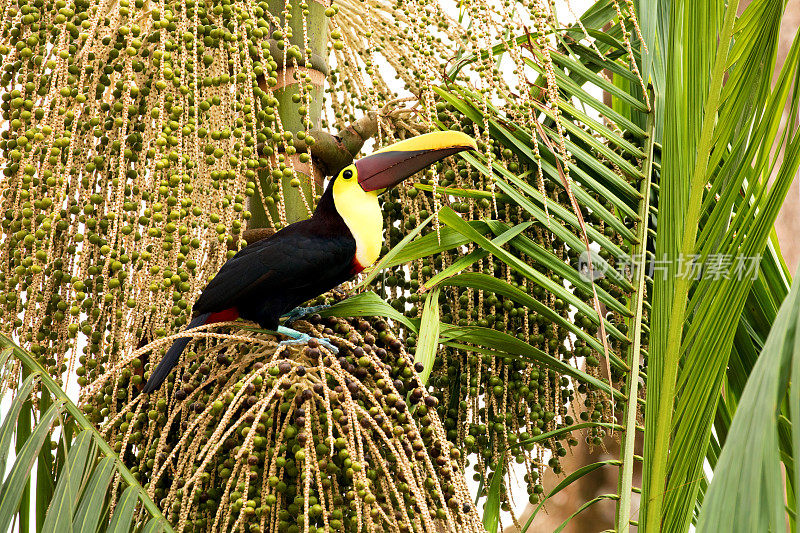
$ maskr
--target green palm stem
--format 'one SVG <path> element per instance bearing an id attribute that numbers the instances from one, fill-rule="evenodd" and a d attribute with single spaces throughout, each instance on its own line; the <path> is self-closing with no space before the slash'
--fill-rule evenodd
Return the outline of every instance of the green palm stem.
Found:
<path id="1" fill-rule="evenodd" d="M 667 479 L 667 464 L 670 445 L 677 375 L 681 354 L 690 279 L 678 276 L 675 281 L 669 312 L 668 329 L 665 343 L 661 346 L 652 347 L 651 359 L 660 358 L 661 375 L 656 377 L 652 371 L 648 372 L 648 380 L 659 379 L 658 395 L 647 402 L 646 415 L 650 430 L 645 442 L 641 513 L 640 520 L 645 526 L 647 531 L 659 531 L 661 527 L 663 506 Z M 715 61 L 712 73 L 711 82 L 705 104 L 703 121 L 684 219 L 685 229 L 677 252 L 685 257 L 693 253 L 699 224 L 703 189 L 707 175 L 707 168 L 712 144 L 716 111 L 719 106 L 728 53 L 727 47 L 721 47 Z M 726 43 L 732 40 L 738 2 L 727 6 L 720 38 L 720 42 Z"/>
<path id="2" fill-rule="evenodd" d="M 633 335 L 633 342 L 630 346 L 628 364 L 631 369 L 626 378 L 626 392 L 628 396 L 624 414 L 626 428 L 634 428 L 636 423 L 639 377 L 638 371 L 641 362 L 643 305 L 646 298 L 645 289 L 645 268 L 646 248 L 652 183 L 655 115 L 650 112 L 647 128 L 648 134 L 647 157 L 640 191 L 643 197 L 640 212 L 640 224 L 637 237 L 638 243 L 634 250 L 634 265 L 639 265 L 638 271 L 634 272 L 636 279 L 636 293 L 631 305 L 634 315 L 629 321 L 629 328 Z M 622 457 L 622 466 L 619 477 L 619 499 L 617 504 L 616 529 L 617 533 L 626 533 L 630 530 L 631 510 L 631 498 L 633 491 L 633 484 L 635 443 L 636 431 L 629 430 L 624 433 L 621 449 Z M 653 95 L 651 90 L 651 101 Z"/>
<path id="3" fill-rule="evenodd" d="M 303 123 L 306 116 L 314 125 L 318 124 L 322 109 L 322 99 L 324 79 L 328 72 L 327 60 L 328 22 L 324 5 L 312 0 L 308 2 L 307 13 L 304 17 L 299 1 L 294 0 L 289 7 L 292 36 L 289 40 L 270 39 L 270 53 L 278 65 L 277 79 L 279 83 L 274 87 L 270 87 L 263 76 L 259 81 L 260 88 L 278 100 L 277 111 L 284 131 L 294 134 L 307 130 Z M 313 203 L 311 178 L 321 184 L 322 174 L 316 171 L 314 176 L 309 176 L 310 166 L 299 162 L 298 155 L 290 155 L 301 182 L 300 188 L 293 188 L 291 184 L 292 176 L 281 177 L 287 224 L 307 218 L 308 214 L 301 195 L 305 195 L 309 204 Z M 248 230 L 271 227 L 267 211 L 274 221 L 278 221 L 278 210 L 274 204 L 268 205 L 263 199 L 254 197 L 248 206 L 251 213 Z M 258 173 L 261 191 L 267 197 L 276 190 L 268 169 L 261 169 Z M 283 0 L 269 0 L 269 10 L 275 18 L 284 22 L 285 4 Z M 294 76 L 295 63 L 300 70 L 308 72 L 311 82 L 303 88 Z M 304 116 L 300 115 L 301 107 L 307 107 L 302 98 L 304 93 L 308 95 L 309 103 Z M 305 50 L 303 23 L 305 18 L 309 50 Z M 292 101 L 295 95 L 301 95 L 299 102 Z M 274 160 L 275 154 L 263 154 Z M 284 64 L 284 56 L 289 66 Z M 297 153 L 302 153 L 298 146 Z"/>
<path id="4" fill-rule="evenodd" d="M 335 175 L 341 169 L 350 164 L 365 142 L 377 133 L 377 114 L 371 111 L 349 126 L 333 134 L 318 128 L 322 112 L 324 81 L 328 73 L 327 57 L 328 23 L 324 5 L 312 0 L 307 3 L 306 26 L 309 53 L 305 50 L 302 9 L 297 1 L 291 3 L 291 18 L 292 38 L 287 41 L 270 40 L 270 53 L 278 64 L 277 85 L 270 88 L 263 77 L 259 82 L 261 90 L 271 93 L 278 102 L 277 109 L 284 131 L 295 134 L 292 143 L 297 153 L 289 156 L 302 184 L 297 189 L 291 186 L 292 177 L 281 177 L 287 224 L 309 217 L 302 195 L 313 209 L 313 195 L 312 180 L 316 183 L 319 193 L 325 176 Z M 277 221 L 279 217 L 277 207 L 271 201 L 268 206 L 263 198 L 252 198 L 249 204 L 251 216 L 243 238 L 249 243 L 272 234 L 270 219 Z M 276 188 L 267 169 L 262 169 L 258 174 L 261 190 L 266 195 L 272 194 Z M 294 62 L 310 75 L 310 82 L 303 88 L 294 76 Z M 278 20 L 283 19 L 284 0 L 269 0 L 270 11 Z M 304 122 L 306 118 L 311 122 L 310 135 L 315 141 L 310 145 L 295 136 L 297 132 L 306 131 Z M 283 62 L 287 44 L 295 57 L 287 70 Z M 313 165 L 300 162 L 298 154 L 311 152 Z M 308 106 L 303 100 L 304 92 L 308 97 Z M 301 106 L 306 107 L 304 116 L 300 114 Z M 261 145 L 258 152 L 264 151 Z M 275 154 L 259 154 L 271 156 Z"/>

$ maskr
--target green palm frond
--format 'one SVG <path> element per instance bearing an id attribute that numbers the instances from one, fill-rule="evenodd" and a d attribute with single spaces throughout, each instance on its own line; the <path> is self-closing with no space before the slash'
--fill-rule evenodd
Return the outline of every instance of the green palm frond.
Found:
<path id="1" fill-rule="evenodd" d="M 599 420 L 573 424 L 518 441 L 529 446 L 551 439 L 570 439 L 586 429 L 625 429 L 632 439 L 637 430 L 635 413 L 643 401 L 629 382 L 645 377 L 639 367 L 644 353 L 642 336 L 645 295 L 644 268 L 632 279 L 618 262 L 644 252 L 649 235 L 651 176 L 658 163 L 652 135 L 653 120 L 641 123 L 648 109 L 633 75 L 620 59 L 626 56 L 615 26 L 606 34 L 593 32 L 615 17 L 613 6 L 600 2 L 583 20 L 601 53 L 572 39 L 582 39 L 575 29 L 565 30 L 564 50 L 550 52 L 558 89 L 558 114 L 544 105 L 533 110 L 542 127 L 515 121 L 480 95 L 454 83 L 434 89 L 444 103 L 471 123 L 488 126 L 489 135 L 503 153 L 519 161 L 519 169 L 484 153 L 461 154 L 462 158 L 494 187 L 474 188 L 417 184 L 417 191 L 438 195 L 443 203 L 479 201 L 524 214 L 524 221 L 513 223 L 495 219 L 467 220 L 448 206 L 438 211 L 439 230 L 403 239 L 375 269 L 390 268 L 451 251 L 454 259 L 420 283 L 418 294 L 425 307 L 410 331 L 416 338 L 418 357 L 428 368 L 435 345 L 430 333 L 436 332 L 442 348 L 508 362 L 516 361 L 549 370 L 607 394 L 618 410 L 626 405 L 633 416 L 627 428 Z M 607 352 L 615 383 L 527 343 L 520 334 L 498 328 L 440 322 L 446 313 L 437 308 L 436 301 L 448 304 L 438 294 L 452 294 L 453 289 L 476 291 L 502 299 L 556 327 L 562 328 L 587 348 L 577 356 L 597 363 L 606 352 L 600 330 L 620 349 Z M 482 476 L 479 493 L 485 493 L 484 522 L 494 532 L 504 489 L 497 469 Z M 586 249 L 585 237 L 595 249 L 591 256 L 593 268 L 606 274 L 600 282 L 593 282 L 578 270 L 574 260 Z M 633 451 L 612 463 L 625 479 L 619 492 L 631 494 Z M 516 275 L 515 281 L 477 270 L 490 259 Z M 542 51 L 530 46 L 529 66 L 545 85 Z M 537 231 L 552 234 L 571 254 L 562 256 L 535 237 Z M 327 315 L 349 315 L 360 307 L 345 300 L 327 311 Z M 406 324 L 410 320 L 388 304 L 379 310 L 370 303 L 372 310 Z M 628 107 L 626 115 L 604 102 L 598 91 L 607 91 Z M 614 494 L 596 501 L 614 500 L 622 507 L 621 516 L 630 515 L 630 498 Z M 563 486 L 536 499 L 540 509 L 549 497 L 582 477 L 568 473 Z M 604 69 L 626 78 L 627 88 L 619 87 L 600 74 Z M 433 382 L 434 389 L 448 387 L 452 397 L 461 397 L 453 380 Z M 574 319 L 552 308 L 554 303 L 577 312 Z M 493 55 L 505 53 L 511 45 L 501 44 L 490 50 Z M 590 300 L 593 293 L 605 310 L 600 316 Z M 561 143 L 560 130 L 570 158 L 553 148 Z M 529 40 L 524 34 L 514 41 L 516 46 L 528 46 Z M 476 59 L 465 56 L 460 65 Z M 570 204 L 573 197 L 581 213 Z M 369 280 L 379 279 L 374 270 Z M 572 179 L 565 182 L 565 169 Z M 359 295 L 372 301 L 380 298 Z M 545 182 L 539 182 L 539 168 Z M 615 313 L 614 321 L 605 315 Z"/>
<path id="2" fill-rule="evenodd" d="M 494 189 L 417 185 L 418 190 L 464 201 L 491 201 L 523 210 L 535 227 L 546 228 L 573 250 L 583 250 L 582 232 L 602 252 L 592 263 L 608 274 L 601 284 L 588 284 L 571 265 L 527 236 L 529 228 L 493 220 L 467 221 L 445 207 L 438 215 L 443 227 L 396 248 L 393 265 L 474 244 L 472 251 L 436 273 L 421 289 L 467 287 L 504 297 L 547 318 L 602 355 L 601 340 L 542 306 L 536 294 L 551 294 L 599 326 L 598 315 L 581 295 L 595 290 L 602 305 L 626 318 L 623 326 L 603 320 L 607 337 L 628 347 L 623 353 L 610 353 L 611 369 L 625 380 L 616 387 L 569 368 L 504 332 L 469 326 L 437 326 L 443 346 L 509 359 L 530 360 L 605 391 L 624 404 L 619 492 L 586 503 L 587 507 L 606 499 L 617 500 L 616 531 L 628 531 L 636 510 L 631 505 L 635 456 L 637 409 L 646 405 L 641 522 L 649 530 L 684 531 L 697 520 L 709 487 L 701 466 L 706 459 L 714 468 L 722 460 L 740 402 L 788 289 L 789 278 L 771 227 L 800 163 L 800 138 L 797 127 L 800 46 L 796 40 L 783 67 L 774 77 L 777 35 L 785 3 L 755 1 L 737 18 L 733 4 L 725 8 L 714 2 L 674 2 L 672 9 L 640 5 L 642 33 L 649 47 L 640 64 L 654 90 L 647 100 L 624 63 L 621 45 L 612 34 L 594 41 L 605 56 L 575 40 L 584 34 L 574 27 L 560 34 L 564 47 L 551 53 L 559 88 L 558 115 L 545 106 L 535 108 L 542 128 L 509 120 L 501 108 L 456 84 L 437 88 L 438 96 L 472 122 L 486 125 L 494 142 L 513 153 L 522 164 L 519 171 L 483 154 L 463 155 L 470 166 L 491 181 Z M 708 265 L 719 258 L 757 258 L 755 279 L 740 279 L 729 264 L 724 275 L 690 279 L 675 271 L 683 257 Z M 537 186 L 533 170 L 539 166 L 548 184 L 564 182 L 560 169 L 568 169 L 575 202 L 595 222 L 584 227 L 569 203 L 551 201 Z M 774 457 L 793 469 L 792 413 L 780 396 Z M 608 259 L 625 256 L 642 264 L 666 257 L 667 274 L 652 276 L 643 269 L 619 276 Z M 489 256 L 527 279 L 527 289 L 470 268 Z M 602 12 L 611 4 L 598 1 L 583 19 L 592 38 Z M 532 47 L 528 66 L 545 78 L 542 52 Z M 788 478 L 787 516 L 794 522 L 796 481 Z M 562 127 L 569 160 L 551 148 L 560 141 L 557 124 Z M 567 285 L 553 284 L 542 272 L 555 272 Z M 435 314 L 423 313 L 421 328 L 431 327 Z M 502 43 L 486 54 L 504 54 L 510 46 Z M 594 96 L 599 89 L 611 97 L 611 103 Z M 785 122 L 780 118 L 785 107 L 793 110 Z M 612 228 L 617 237 L 610 239 L 601 228 Z M 604 68 L 611 80 L 597 74 Z M 525 46 L 525 35 L 514 42 Z"/>
<path id="3" fill-rule="evenodd" d="M 716 463 L 715 475 L 705 496 L 698 524 L 698 531 L 776 531 L 784 528 L 786 507 L 797 509 L 797 496 L 794 490 L 789 491 L 790 501 L 784 502 L 784 485 L 781 474 L 782 452 L 794 457 L 800 450 L 799 416 L 800 394 L 795 387 L 790 389 L 790 383 L 796 383 L 800 377 L 800 345 L 797 340 L 800 329 L 800 286 L 795 286 L 782 305 L 760 355 L 751 372 L 725 439 L 725 445 Z M 800 486 L 800 471 L 797 465 L 786 464 L 787 484 L 790 488 Z M 779 442 L 787 437 L 791 447 L 787 450 Z M 788 428 L 787 435 L 781 434 Z"/>
<path id="4" fill-rule="evenodd" d="M 797 108 L 798 40 L 794 44 L 774 86 L 770 87 L 783 4 L 772 2 L 752 2 L 736 22 L 735 4 L 723 12 L 710 3 L 700 2 L 706 14 L 696 13 L 697 3 L 674 6 L 672 16 L 673 44 L 691 33 L 693 41 L 704 44 L 690 49 L 672 49 L 669 58 L 672 74 L 666 100 L 676 105 L 666 115 L 662 181 L 659 197 L 659 220 L 655 256 L 712 258 L 759 257 L 766 253 L 770 231 L 800 162 L 800 141 L 793 112 L 786 127 L 781 127 L 781 112 L 787 104 Z M 708 277 L 694 282 L 671 274 L 654 282 L 650 362 L 648 369 L 644 483 L 643 509 L 648 529 L 662 527 L 671 531 L 685 531 L 696 515 L 695 509 L 704 476 L 702 468 L 739 321 L 753 283 L 751 279 L 712 279 Z M 718 35 L 720 42 L 733 42 L 730 48 L 712 45 L 703 32 Z M 713 67 L 710 83 L 692 64 Z M 684 120 L 686 116 L 703 117 L 703 123 Z"/>
<path id="5" fill-rule="evenodd" d="M 145 490 L 91 423 L 57 383 L 39 364 L 34 356 L 16 345 L 5 336 L 0 336 L 0 368 L 7 379 L 14 365 L 21 365 L 24 379 L 13 387 L 4 389 L 3 400 L 10 396 L 10 404 L 0 426 L 0 472 L 7 472 L 0 488 L 0 530 L 7 531 L 15 521 L 20 531 L 26 531 L 35 519 L 36 531 L 51 532 L 86 532 L 105 531 L 122 532 L 137 531 L 146 524 L 144 531 L 171 532 L 172 528 Z M 30 490 L 33 466 L 38 463 L 34 509 L 30 509 Z M 17 452 L 12 462 L 6 466 L 15 442 Z M 52 451 L 54 447 L 57 451 L 55 458 Z"/>

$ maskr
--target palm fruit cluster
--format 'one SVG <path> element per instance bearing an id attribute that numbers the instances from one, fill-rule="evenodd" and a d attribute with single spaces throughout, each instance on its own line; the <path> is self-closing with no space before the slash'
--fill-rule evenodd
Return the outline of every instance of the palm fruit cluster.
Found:
<path id="1" fill-rule="evenodd" d="M 564 70 L 549 54 L 558 49 L 548 32 L 560 27 L 550 2 L 533 0 L 520 5 L 471 0 L 458 20 L 434 1 L 342 1 L 140 0 L 0 0 L 0 161 L 0 241 L 0 327 L 36 355 L 57 379 L 77 379 L 94 422 L 115 421 L 109 430 L 127 457 L 140 461 L 144 481 L 154 466 L 167 463 L 142 441 L 167 411 L 138 399 L 138 387 L 155 361 L 131 356 L 138 348 L 163 339 L 187 323 L 192 304 L 208 279 L 240 245 L 245 228 L 278 227 L 308 215 L 321 191 L 321 178 L 337 169 L 321 147 L 336 130 L 358 137 L 343 156 L 346 161 L 373 135 L 376 148 L 403 137 L 439 128 L 459 129 L 477 137 L 484 165 L 516 174 L 547 198 L 543 211 L 558 204 L 572 210 L 570 198 L 553 168 L 562 160 L 569 178 L 586 183 L 583 164 L 572 159 L 590 125 L 577 118 L 560 91 Z M 610 421 L 610 400 L 595 388 L 541 363 L 534 364 L 447 346 L 440 351 L 428 391 L 440 402 L 427 416 L 436 415 L 460 453 L 462 468 L 474 452 L 480 475 L 505 466 L 505 445 L 571 424 L 571 417 Z M 504 329 L 552 357 L 604 379 L 599 346 L 564 328 L 565 321 L 595 335 L 592 309 L 572 313 L 570 305 L 488 255 L 471 268 L 507 281 L 532 295 L 563 321 L 482 289 L 445 287 L 441 304 L 445 323 Z M 532 220 L 530 213 L 497 191 L 494 178 L 459 159 L 438 165 L 423 177 L 420 188 L 403 187 L 385 198 L 388 227 L 384 252 L 445 204 L 472 222 L 487 218 L 507 224 Z M 378 279 L 377 289 L 408 317 L 419 317 L 424 296 L 415 291 L 459 256 L 459 248 L 422 256 Z M 636 218 L 589 185 L 577 204 L 588 224 L 620 250 L 627 248 Z M 536 481 L 549 461 L 555 469 L 573 436 L 517 446 L 532 495 L 542 491 Z M 528 130 L 541 120 L 549 138 L 527 144 L 536 157 L 531 162 L 492 138 L 491 113 Z M 640 136 L 620 142 L 600 139 L 611 151 L 605 170 L 636 186 L 636 178 L 613 154 L 636 166 Z M 571 265 L 581 248 L 564 244 L 541 219 L 523 235 Z M 623 67 L 635 26 L 631 2 L 614 2 L 619 18 L 608 32 L 624 45 L 612 57 Z M 455 85 L 466 89 L 475 106 L 469 117 L 436 90 Z M 622 335 L 609 335 L 612 356 L 623 357 L 624 310 L 615 308 L 609 318 Z M 510 35 L 527 35 L 528 45 L 512 39 L 503 55 L 505 77 L 487 49 L 506 39 Z M 622 303 L 631 289 L 603 279 L 597 285 Z M 417 336 L 394 325 L 399 340 L 413 349 Z M 173 507 L 179 489 L 152 486 Z M 449 237 L 437 221 L 421 238 Z M 186 432 L 186 449 L 201 450 L 202 438 Z M 227 515 L 222 491 L 207 506 Z M 250 336 L 231 337 L 243 352 L 253 348 Z M 603 226 L 610 211 L 624 221 L 624 226 Z M 560 273 L 546 268 L 540 272 L 554 283 L 564 281 Z M 595 426 L 585 438 L 598 443 L 605 431 Z M 194 403 L 201 414 L 219 398 Z M 580 290 L 579 299 L 592 303 L 591 291 Z M 347 129 L 367 117 L 371 127 Z M 180 503 L 179 516 L 188 516 L 189 503 Z M 209 369 L 199 358 L 191 372 Z M 573 30 L 568 39 L 584 39 Z"/>
<path id="2" fill-rule="evenodd" d="M 573 167 L 564 166 L 586 191 L 578 206 L 587 228 L 569 227 L 574 236 L 569 244 L 545 219 L 537 219 L 524 204 L 497 190 L 497 178 L 509 172 L 521 177 L 523 189 L 541 191 L 540 212 L 560 208 L 573 212 L 572 192 L 562 185 L 558 164 L 571 159 L 556 147 L 571 144 L 570 152 L 584 151 L 598 155 L 583 136 L 591 134 L 591 124 L 557 111 L 568 98 L 557 89 L 530 92 L 520 103 L 517 98 L 494 106 L 502 110 L 504 122 L 531 132 L 530 157 L 490 136 L 485 100 L 480 94 L 456 90 L 436 102 L 439 127 L 465 132 L 478 138 L 482 164 L 502 168 L 491 176 L 462 159 L 438 163 L 414 189 L 389 192 L 384 208 L 390 229 L 387 249 L 399 244 L 407 232 L 438 209 L 438 204 L 447 205 L 467 220 L 494 222 L 475 226 L 490 240 L 517 224 L 534 223 L 519 235 L 520 244 L 508 249 L 545 279 L 539 282 L 491 254 L 478 260 L 468 271 L 504 281 L 536 300 L 535 306 L 510 296 L 508 287 L 498 292 L 444 279 L 439 300 L 441 323 L 458 327 L 462 337 L 465 332 L 487 329 L 510 334 L 545 355 L 625 391 L 625 357 L 631 342 L 627 335 L 633 292 L 634 263 L 626 264 L 635 250 L 639 219 L 635 212 L 637 204 L 621 205 L 582 177 L 593 171 L 578 159 Z M 471 456 L 475 481 L 487 481 L 494 470 L 508 471 L 515 462 L 521 467 L 531 503 L 538 503 L 546 490 L 541 483 L 545 468 L 561 473 L 560 459 L 582 438 L 591 446 L 602 446 L 616 415 L 625 410 L 621 395 L 614 398 L 590 382 L 555 368 L 550 362 L 528 362 L 514 353 L 496 354 L 479 350 L 487 346 L 448 342 L 438 352 L 429 386 L 440 402 L 438 409 L 449 438 Z M 412 262 L 395 266 L 371 286 L 408 318 L 420 318 L 431 279 L 463 257 L 480 249 L 450 228 L 430 226 L 403 257 Z M 621 144 L 609 143 L 613 154 L 604 162 L 612 173 L 636 196 L 641 186 L 646 135 L 617 132 Z M 599 328 L 592 284 L 575 273 L 585 246 L 574 238 L 591 233 L 609 270 L 622 274 L 595 279 L 594 287 L 603 301 L 604 331 Z M 536 98 L 552 101 L 540 132 L 529 126 L 531 113 L 543 107 Z M 536 259 L 544 250 L 562 264 L 559 269 L 548 268 Z M 584 306 L 578 308 L 550 288 L 564 288 Z M 541 66 L 542 81 L 547 85 L 558 65 Z M 501 85 L 500 72 L 489 63 L 484 70 L 493 82 Z M 405 339 L 411 350 L 419 342 L 412 330 Z M 604 223 L 610 212 L 620 220 L 616 226 Z M 578 424 L 594 426 L 579 432 L 569 429 Z M 568 131 L 558 125 L 564 121 L 580 130 Z M 510 511 L 512 502 L 506 498 L 502 508 Z M 608 345 L 608 357 L 601 341 L 603 334 Z"/>
<path id="3" fill-rule="evenodd" d="M 438 412 L 447 430 L 447 437 L 469 455 L 476 455 L 474 480 L 490 479 L 490 471 L 508 467 L 507 461 L 525 465 L 524 477 L 532 503 L 537 503 L 544 490 L 540 480 L 546 467 L 561 472 L 560 460 L 578 441 L 578 432 L 567 431 L 547 440 L 535 440 L 544 433 L 562 430 L 581 422 L 612 422 L 612 408 L 618 413 L 624 408 L 621 402 L 612 406 L 608 396 L 591 385 L 554 370 L 551 365 L 525 361 L 510 354 L 499 356 L 461 348 L 443 347 L 438 352 L 429 384 L 439 403 Z M 551 357 L 585 371 L 594 378 L 607 379 L 606 371 L 601 365 L 603 354 L 596 341 L 593 345 L 575 337 L 569 330 L 557 324 L 547 314 L 490 291 L 467 287 L 445 288 L 439 299 L 442 322 L 464 328 L 487 328 L 509 333 Z M 409 268 L 399 267 L 374 285 L 395 308 L 411 319 L 421 316 L 425 294 L 418 292 L 432 276 L 459 258 L 458 252 L 443 252 L 437 256 L 414 261 Z M 598 332 L 598 325 L 586 314 L 570 313 L 569 306 L 498 260 L 478 261 L 475 272 L 506 280 L 513 286 L 531 295 L 550 310 L 594 338 Z M 560 247 L 565 261 L 576 264 L 579 251 L 570 250 L 541 227 L 529 234 L 531 239 L 543 246 Z M 455 201 L 450 207 L 464 211 L 471 207 L 475 219 L 491 216 L 488 203 Z M 527 220 L 517 207 L 499 203 L 501 219 L 510 226 Z M 583 438 L 591 445 L 602 445 L 608 429 L 597 427 L 586 431 Z M 609 313 L 607 319 L 622 332 L 628 330 L 622 313 Z M 619 294 L 617 298 L 624 304 L 629 294 L 606 280 L 601 287 Z M 610 347 L 614 354 L 623 354 L 629 342 L 611 338 Z M 624 375 L 612 365 L 612 380 L 624 391 Z M 557 283 L 565 281 L 556 273 L 540 268 L 541 273 Z M 576 293 L 591 308 L 592 292 Z M 412 350 L 418 340 L 412 331 L 405 340 Z M 435 229 L 431 229 L 423 238 L 436 239 Z M 420 221 L 428 216 L 417 203 Z M 551 198 L 554 203 L 560 200 L 554 193 Z M 450 232 L 442 228 L 441 233 L 449 237 Z M 510 502 L 505 502 L 503 507 L 510 510 Z M 455 166 L 447 172 L 459 172 Z"/>
<path id="4" fill-rule="evenodd" d="M 115 400 L 117 415 L 110 419 L 101 415 L 114 391 L 137 389 L 141 381 L 124 366 L 96 380 L 86 406 L 100 414 L 107 437 L 172 522 L 187 531 L 454 531 L 480 531 L 480 522 L 460 470 L 460 451 L 449 442 L 437 413 L 438 399 L 423 388 L 411 358 L 383 320 L 323 318 L 314 315 L 299 328 L 330 339 L 340 348 L 336 355 L 314 341 L 307 346 L 279 346 L 273 336 L 258 332 L 245 335 L 237 327 L 206 328 L 207 337 L 194 344 L 187 360 L 156 394 L 136 396 L 130 403 L 124 395 Z M 147 357 L 150 346 L 135 353 Z"/>

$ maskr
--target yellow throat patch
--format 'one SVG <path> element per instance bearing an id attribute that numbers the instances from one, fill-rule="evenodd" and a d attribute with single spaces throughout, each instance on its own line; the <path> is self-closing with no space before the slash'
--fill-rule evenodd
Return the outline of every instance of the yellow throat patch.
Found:
<path id="1" fill-rule="evenodd" d="M 353 171 L 351 178 L 345 179 L 341 173 L 333 184 L 333 196 L 336 209 L 342 218 L 356 241 L 356 259 L 363 269 L 375 262 L 379 256 L 383 241 L 382 233 L 383 227 L 383 217 L 380 209 L 377 191 L 365 192 L 358 183 L 355 166 L 348 167 Z"/>

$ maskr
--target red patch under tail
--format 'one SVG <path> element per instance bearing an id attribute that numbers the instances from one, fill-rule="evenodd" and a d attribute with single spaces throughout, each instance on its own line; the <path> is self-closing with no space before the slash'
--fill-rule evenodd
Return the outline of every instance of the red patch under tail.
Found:
<path id="1" fill-rule="evenodd" d="M 225 322 L 229 321 L 233 321 L 239 318 L 238 310 L 234 307 L 218 312 L 211 313 L 205 323 L 207 324 L 212 323 Z"/>

